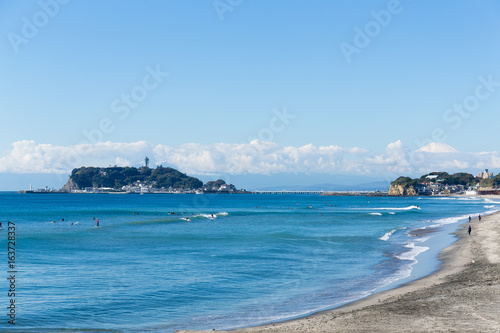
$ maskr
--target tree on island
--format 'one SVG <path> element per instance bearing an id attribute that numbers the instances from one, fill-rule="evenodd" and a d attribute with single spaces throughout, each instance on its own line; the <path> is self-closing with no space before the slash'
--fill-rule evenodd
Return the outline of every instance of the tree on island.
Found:
<path id="1" fill-rule="evenodd" d="M 494 177 L 496 184 L 500 184 L 500 173 Z"/>
<path id="2" fill-rule="evenodd" d="M 215 181 L 210 181 L 206 183 L 204 187 L 207 189 L 213 190 L 217 190 L 223 185 L 227 183 L 224 180 L 220 179 L 219 179 Z"/>
<path id="3" fill-rule="evenodd" d="M 130 167 L 115 167 L 106 168 L 90 167 L 83 167 L 74 169 L 70 176 L 70 180 L 75 184 L 78 189 L 83 189 L 87 187 L 93 187 L 97 188 L 106 187 L 120 190 L 123 186 L 136 184 L 138 181 L 144 184 L 148 184 L 155 188 L 179 188 L 193 190 L 203 187 L 203 182 L 197 178 L 189 176 L 173 168 L 158 166 L 155 170 L 144 166 L 140 168 Z"/>
<path id="4" fill-rule="evenodd" d="M 455 186 L 472 187 L 478 184 L 485 187 L 489 185 L 488 187 L 492 187 L 491 182 L 495 183 L 494 179 L 487 179 L 483 181 L 471 174 L 462 172 L 451 174 L 451 175 L 446 172 L 433 172 L 423 175 L 419 178 L 411 179 L 413 178 L 401 176 L 392 182 L 389 191 L 389 195 L 417 195 L 420 193 L 425 194 L 429 194 L 429 189 L 426 188 L 426 184 L 432 184 L 432 187 L 439 183 L 438 188 L 442 185 Z M 448 189 L 447 192 L 452 191 Z M 500 173 L 499 175 L 499 181 L 500 179 Z"/>
<path id="5" fill-rule="evenodd" d="M 404 187 L 405 188 L 410 186 L 414 186 L 419 183 L 419 179 L 413 179 L 409 177 L 401 176 L 391 183 L 391 185 L 400 185 Z"/>
<path id="6" fill-rule="evenodd" d="M 496 187 L 496 183 L 497 185 L 495 178 L 489 178 L 485 179 L 482 179 L 479 183 L 479 187 L 482 188 L 492 188 Z"/>
<path id="7" fill-rule="evenodd" d="M 477 182 L 476 177 L 471 174 L 462 172 L 456 173 L 451 175 L 446 172 L 431 172 L 431 173 L 423 175 L 419 179 L 420 182 L 439 182 L 443 184 L 449 185 L 453 185 L 474 186 Z M 436 177 L 428 177 L 430 176 L 438 176 Z"/>

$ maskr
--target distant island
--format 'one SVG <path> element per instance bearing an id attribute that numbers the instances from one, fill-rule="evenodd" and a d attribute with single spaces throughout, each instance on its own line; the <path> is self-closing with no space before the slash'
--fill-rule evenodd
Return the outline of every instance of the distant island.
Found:
<path id="1" fill-rule="evenodd" d="M 439 195 L 462 194 L 499 194 L 500 192 L 497 188 L 500 183 L 500 173 L 495 176 L 486 169 L 485 172 L 481 172 L 476 176 L 463 172 L 451 174 L 451 175 L 446 172 L 433 172 L 423 175 L 419 178 L 414 179 L 402 176 L 391 182 L 388 195 L 395 196 Z"/>
<path id="2" fill-rule="evenodd" d="M 59 190 L 49 188 L 34 190 L 21 190 L 20 193 L 154 193 L 244 193 L 267 194 L 319 194 L 329 196 L 416 196 L 439 195 L 486 195 L 493 194 L 500 195 L 500 173 L 495 176 L 486 170 L 475 175 L 463 172 L 451 174 L 445 172 L 432 172 L 417 178 L 402 176 L 391 182 L 388 191 L 372 190 L 339 191 L 287 190 L 247 191 L 243 189 L 239 189 L 221 179 L 209 181 L 205 184 L 198 178 L 189 176 L 173 168 L 160 166 L 153 169 L 148 167 L 148 158 L 144 166 L 138 168 L 134 167 L 82 167 L 73 169 L 66 184 Z"/>
<path id="3" fill-rule="evenodd" d="M 152 169 L 147 166 L 143 166 L 139 168 L 133 167 L 121 167 L 116 166 L 107 168 L 97 167 L 82 167 L 73 169 L 67 183 L 63 186 L 61 190 L 24 190 L 19 192 L 26 193 L 48 193 L 52 192 L 77 193 L 245 193 L 245 190 L 238 190 L 233 184 L 228 184 L 223 180 L 210 181 L 205 184 L 199 179 L 195 177 L 191 177 L 173 168 L 160 166 Z"/>

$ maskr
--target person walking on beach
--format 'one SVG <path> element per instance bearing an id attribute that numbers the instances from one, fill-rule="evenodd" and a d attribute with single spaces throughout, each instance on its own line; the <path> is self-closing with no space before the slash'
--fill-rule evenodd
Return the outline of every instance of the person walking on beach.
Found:
<path id="1" fill-rule="evenodd" d="M 468 229 L 469 237 L 471 233 L 471 228 L 470 224 Z"/>
<path id="2" fill-rule="evenodd" d="M 478 216 L 479 221 L 481 221 L 481 215 Z"/>
<path id="3" fill-rule="evenodd" d="M 471 221 L 471 216 L 469 216 L 469 224 Z"/>

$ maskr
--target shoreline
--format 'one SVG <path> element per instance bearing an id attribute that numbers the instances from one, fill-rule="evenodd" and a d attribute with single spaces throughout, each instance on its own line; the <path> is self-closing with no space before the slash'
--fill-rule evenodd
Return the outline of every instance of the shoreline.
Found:
<path id="1" fill-rule="evenodd" d="M 500 212 L 483 217 L 481 223 L 475 218 L 471 224 L 473 229 L 470 237 L 467 233 L 468 223 L 462 224 L 453 234 L 459 239 L 439 253 L 440 269 L 422 278 L 414 280 L 395 288 L 377 293 L 334 309 L 321 311 L 308 316 L 279 322 L 231 330 L 236 333 L 280 332 L 357 332 L 361 331 L 380 332 L 399 332 L 403 331 L 420 332 L 434 331 L 487 332 L 495 332 L 500 331 L 500 276 Z M 180 330 L 176 333 L 201 332 L 218 332 L 216 331 L 200 331 Z M 498 199 L 492 195 L 487 198 Z"/>

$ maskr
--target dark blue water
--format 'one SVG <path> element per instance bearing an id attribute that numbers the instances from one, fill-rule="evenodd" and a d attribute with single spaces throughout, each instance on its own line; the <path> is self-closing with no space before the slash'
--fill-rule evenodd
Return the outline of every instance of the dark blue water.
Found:
<path id="1" fill-rule="evenodd" d="M 32 194 L 0 193 L 0 220 L 4 224 L 0 236 L 0 252 L 4 261 L 2 273 L 7 278 L 7 221 L 15 222 L 16 229 L 16 329 L 23 331 L 70 329 L 98 329 L 172 331 L 179 329 L 226 329 L 285 319 L 340 305 L 384 288 L 429 273 L 438 267 L 437 252 L 452 241 L 451 232 L 470 215 L 487 214 L 500 209 L 500 203 L 480 199 L 432 198 L 342 197 L 312 195 L 237 195 Z M 4 314 L 0 326 L 2 331 L 14 331 Z M 6 279 L 1 279 L 0 294 L 6 295 L 9 288 Z M 9 299 L 2 296 L 2 308 L 7 308 Z M 97 229 L 94 217 L 101 222 Z"/>

